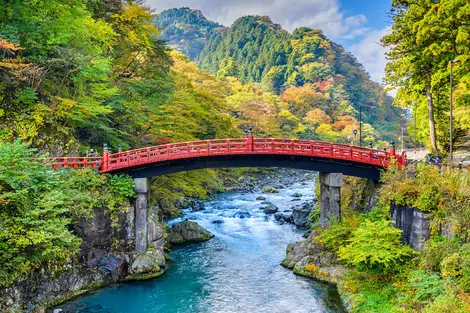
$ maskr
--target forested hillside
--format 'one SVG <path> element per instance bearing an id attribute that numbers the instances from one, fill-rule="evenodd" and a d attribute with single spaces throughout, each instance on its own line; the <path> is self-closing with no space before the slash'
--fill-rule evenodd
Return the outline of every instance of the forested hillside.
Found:
<path id="1" fill-rule="evenodd" d="M 246 83 L 254 84 L 266 91 L 280 96 L 288 111 L 299 123 L 297 133 L 300 138 L 318 138 L 327 140 L 346 141 L 351 138 L 353 129 L 358 128 L 359 107 L 363 106 L 365 123 L 363 129 L 366 141 L 375 143 L 379 140 L 391 140 L 398 136 L 397 128 L 401 111 L 392 106 L 392 98 L 384 93 L 379 84 L 372 82 L 364 69 L 354 56 L 344 50 L 344 48 L 325 37 L 319 29 L 299 28 L 290 34 L 265 16 L 249 16 L 240 18 L 230 27 L 212 31 L 210 37 L 202 50 L 195 59 L 199 66 L 216 75 L 219 80 L 225 77 L 235 77 Z M 191 43 L 188 39 L 206 29 L 206 19 L 196 19 L 194 11 L 186 8 L 163 11 L 156 20 L 157 25 L 162 25 L 162 38 L 169 40 L 170 44 L 184 52 Z M 180 35 L 176 37 L 171 36 L 176 26 Z M 174 20 L 174 24 L 168 24 L 169 20 Z M 200 47 L 200 40 L 194 46 Z M 184 42 L 186 49 L 180 48 Z"/>
<path id="2" fill-rule="evenodd" d="M 220 30 L 224 27 L 217 23 L 207 20 L 199 10 L 194 10 L 187 8 L 180 9 L 173 9 L 167 10 L 158 15 L 156 22 L 156 26 L 160 29 L 165 29 L 165 32 L 163 33 L 161 38 L 171 44 L 173 48 L 185 54 L 193 60 L 196 59 L 213 33 Z"/>

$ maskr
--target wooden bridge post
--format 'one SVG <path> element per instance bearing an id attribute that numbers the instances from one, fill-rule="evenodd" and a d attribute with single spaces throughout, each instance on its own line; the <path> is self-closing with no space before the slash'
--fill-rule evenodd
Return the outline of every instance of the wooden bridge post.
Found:
<path id="1" fill-rule="evenodd" d="M 248 141 L 248 151 L 253 151 L 254 149 L 254 139 L 253 134 L 251 130 L 250 128 L 250 130 L 247 137 Z"/>
<path id="2" fill-rule="evenodd" d="M 150 188 L 150 178 L 134 178 L 135 186 L 135 191 L 137 195 L 135 206 L 135 251 L 138 253 L 144 253 L 147 251 L 148 241 L 148 231 L 147 220 L 148 204 Z"/>
<path id="3" fill-rule="evenodd" d="M 109 157 L 109 152 L 107 144 L 104 144 L 103 149 L 102 158 L 101 171 L 106 171 L 108 167 Z"/>
<path id="4" fill-rule="evenodd" d="M 321 207 L 320 218 L 320 222 L 323 224 L 331 224 L 333 220 L 341 220 L 341 201 L 340 190 L 343 183 L 343 173 L 320 173 L 319 177 L 320 179 L 320 190 L 321 196 L 320 203 Z"/>

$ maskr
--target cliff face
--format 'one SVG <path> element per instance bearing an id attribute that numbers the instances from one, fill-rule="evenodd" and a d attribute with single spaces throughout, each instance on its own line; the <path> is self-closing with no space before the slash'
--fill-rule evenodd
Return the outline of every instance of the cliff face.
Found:
<path id="1" fill-rule="evenodd" d="M 93 289 L 116 282 L 136 278 L 156 277 L 162 274 L 166 266 L 164 251 L 164 228 L 162 222 L 157 219 L 157 208 L 150 209 L 147 223 L 149 248 L 146 254 L 138 254 L 134 252 L 134 236 L 135 232 L 134 221 L 135 211 L 134 207 L 129 207 L 126 212 L 120 215 L 117 221 L 113 221 L 103 208 L 94 209 L 94 218 L 81 220 L 78 224 L 73 226 L 74 233 L 82 239 L 81 249 L 77 259 L 70 261 L 65 268 L 57 269 L 50 269 L 42 268 L 37 270 L 26 280 L 18 281 L 12 286 L 0 292 L 0 312 L 38 312 Z"/>

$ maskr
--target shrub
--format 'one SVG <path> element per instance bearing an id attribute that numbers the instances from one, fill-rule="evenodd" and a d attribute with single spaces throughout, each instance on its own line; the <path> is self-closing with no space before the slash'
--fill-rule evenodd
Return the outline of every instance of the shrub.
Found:
<path id="1" fill-rule="evenodd" d="M 365 269 L 380 273 L 386 274 L 395 271 L 405 261 L 415 254 L 414 250 L 407 246 L 401 244 L 401 230 L 391 227 L 390 222 L 384 220 L 373 222 L 369 220 L 365 220 L 361 225 L 352 232 L 352 236 L 348 241 L 348 245 L 340 247 L 338 251 L 339 258 L 348 264 L 356 266 L 359 269 Z"/>
<path id="2" fill-rule="evenodd" d="M 448 255 L 454 253 L 458 251 L 458 240 L 450 240 L 442 236 L 433 236 L 430 240 L 426 241 L 422 253 L 421 262 L 421 266 L 428 269 L 439 272 L 440 268 L 440 265 L 443 259 Z"/>
<path id="3" fill-rule="evenodd" d="M 441 278 L 437 273 L 423 270 L 417 270 L 412 272 L 408 281 L 409 287 L 414 289 L 415 293 L 414 300 L 422 302 L 427 301 L 436 297 L 445 291 L 445 287 Z"/>
<path id="4" fill-rule="evenodd" d="M 359 217 L 351 217 L 349 218 L 345 218 L 340 222 L 334 222 L 329 229 L 327 229 L 314 238 L 315 243 L 320 244 L 324 246 L 326 250 L 333 251 L 337 251 L 341 247 L 347 244 L 348 239 L 351 237 L 353 231 L 359 224 Z"/>

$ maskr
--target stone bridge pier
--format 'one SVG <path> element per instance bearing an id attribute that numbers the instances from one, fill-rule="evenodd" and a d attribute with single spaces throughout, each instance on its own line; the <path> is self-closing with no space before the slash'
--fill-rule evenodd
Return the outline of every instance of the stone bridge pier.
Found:
<path id="1" fill-rule="evenodd" d="M 137 195 L 135 206 L 135 251 L 138 253 L 143 253 L 147 252 L 148 244 L 148 225 L 147 220 L 149 199 L 150 185 L 150 178 L 134 178 L 135 186 L 135 191 Z"/>
<path id="2" fill-rule="evenodd" d="M 335 220 L 341 220 L 341 196 L 340 191 L 343 184 L 343 173 L 321 173 L 321 171 L 319 175 L 320 183 L 320 192 L 321 196 L 320 203 L 321 209 L 320 216 L 320 220 L 321 224 L 331 224 Z"/>

